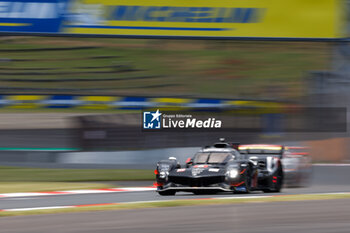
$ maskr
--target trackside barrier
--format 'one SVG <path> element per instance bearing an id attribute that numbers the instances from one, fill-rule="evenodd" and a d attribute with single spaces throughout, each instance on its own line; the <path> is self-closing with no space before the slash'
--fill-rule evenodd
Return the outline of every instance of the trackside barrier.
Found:
<path id="1" fill-rule="evenodd" d="M 275 108 L 273 109 L 283 108 L 287 104 L 271 101 L 253 100 L 215 99 L 193 98 L 173 98 L 135 97 L 105 96 L 93 96 L 71 95 L 0 95 L 0 108 L 24 109 L 39 108 L 51 108 L 64 109 L 69 108 L 102 110 L 115 109 L 136 110 L 148 108 L 157 108 L 184 109 L 182 108 L 191 109 L 211 108 L 220 109 L 251 108 Z"/>

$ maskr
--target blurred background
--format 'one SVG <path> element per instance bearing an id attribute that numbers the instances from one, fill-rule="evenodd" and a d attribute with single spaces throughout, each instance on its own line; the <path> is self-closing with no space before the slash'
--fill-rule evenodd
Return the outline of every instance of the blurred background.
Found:
<path id="1" fill-rule="evenodd" d="M 114 168 L 151 169 L 158 160 L 174 155 L 182 162 L 200 147 L 214 142 L 221 136 L 230 141 L 245 143 L 265 143 L 307 147 L 313 162 L 349 162 L 349 135 L 347 130 L 349 97 L 349 60 L 350 52 L 346 36 L 346 1 L 321 1 L 317 6 L 311 1 L 288 1 L 283 3 L 258 3 L 249 0 L 246 5 L 224 2 L 212 7 L 196 1 L 190 4 L 183 1 L 168 1 L 164 3 L 167 11 L 157 5 L 150 14 L 142 11 L 137 19 L 130 6 L 96 1 L 62 1 L 61 5 L 53 1 L 46 1 L 45 7 L 35 2 L 31 7 L 41 13 L 40 17 L 26 11 L 28 1 L 6 2 L 0 26 L 0 151 L 0 165 L 48 168 Z M 155 109 L 178 112 L 204 111 L 208 114 L 223 114 L 240 123 L 223 132 L 142 132 L 141 111 Z M 278 12 L 285 7 L 296 9 L 294 13 L 282 15 Z M 54 12 L 64 9 L 56 18 L 45 12 L 46 8 Z M 148 10 L 149 6 L 140 4 L 134 10 Z M 163 14 L 155 23 L 157 14 Z M 317 13 L 310 16 L 310 10 Z"/>
<path id="2" fill-rule="evenodd" d="M 314 156 L 314 161 L 344 161 L 348 159 L 346 144 L 347 137 L 344 112 L 347 102 L 347 83 L 334 76 L 339 73 L 332 71 L 332 59 L 334 46 L 329 42 L 198 41 L 188 40 L 74 38 L 3 36 L 1 41 L 1 132 L 1 162 L 32 162 L 23 148 L 43 149 L 48 150 L 54 149 L 80 151 L 97 151 L 129 149 L 152 149 L 169 147 L 202 146 L 217 140 L 224 133 L 220 132 L 203 132 L 194 137 L 189 132 L 165 133 L 152 133 L 142 132 L 140 113 L 143 109 L 154 109 L 158 108 L 177 112 L 201 110 L 206 110 L 214 116 L 218 114 L 215 110 L 226 112 L 234 119 L 239 118 L 251 132 L 233 128 L 231 132 L 225 132 L 226 139 L 246 143 L 256 143 L 260 142 L 296 144 L 319 148 L 318 143 L 324 148 Z M 274 120 L 273 115 L 293 114 L 287 109 L 299 110 L 299 126 L 291 127 L 286 115 L 282 121 Z M 338 122 L 334 122 L 335 117 L 324 120 L 332 125 L 325 127 L 324 123 L 310 129 L 306 124 L 324 117 L 321 113 L 326 111 L 338 114 Z M 35 157 L 31 150 L 30 154 L 43 162 L 54 162 L 58 159 L 56 150 L 51 155 Z M 308 117 L 305 108 L 321 108 L 318 113 Z M 251 109 L 251 114 L 242 114 L 229 111 L 233 109 Z M 332 150 L 344 150 L 337 155 L 327 153 L 329 147 L 337 147 Z M 187 135 L 188 141 L 181 140 Z M 84 164 L 84 155 L 80 161 Z M 340 128 L 334 125 L 341 124 Z"/>

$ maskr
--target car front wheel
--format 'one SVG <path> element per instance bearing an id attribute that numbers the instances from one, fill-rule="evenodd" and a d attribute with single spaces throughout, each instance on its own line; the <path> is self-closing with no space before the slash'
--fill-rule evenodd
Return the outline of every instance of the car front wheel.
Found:
<path id="1" fill-rule="evenodd" d="M 246 174 L 245 172 L 244 183 L 240 186 L 239 187 L 239 188 L 243 188 L 242 192 L 241 190 L 235 190 L 234 193 L 241 194 L 247 194 L 251 193 L 252 187 L 252 180 L 250 176 L 250 169 L 247 169 Z"/>

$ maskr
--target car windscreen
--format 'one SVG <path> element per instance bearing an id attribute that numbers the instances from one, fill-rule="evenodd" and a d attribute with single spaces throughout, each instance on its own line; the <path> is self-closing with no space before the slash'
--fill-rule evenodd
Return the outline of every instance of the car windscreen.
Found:
<path id="1" fill-rule="evenodd" d="M 194 158 L 194 164 L 202 164 L 206 163 L 211 164 L 223 163 L 230 154 L 229 153 L 225 153 L 211 152 L 212 153 L 204 152 L 200 152 L 202 153 L 197 153 Z"/>
<path id="2" fill-rule="evenodd" d="M 229 155 L 228 153 L 211 153 L 208 160 L 208 163 L 223 163 L 225 160 Z"/>
<path id="3" fill-rule="evenodd" d="M 210 153 L 197 153 L 194 158 L 194 159 L 193 163 L 196 164 L 201 163 L 203 164 L 207 162 L 208 158 Z"/>

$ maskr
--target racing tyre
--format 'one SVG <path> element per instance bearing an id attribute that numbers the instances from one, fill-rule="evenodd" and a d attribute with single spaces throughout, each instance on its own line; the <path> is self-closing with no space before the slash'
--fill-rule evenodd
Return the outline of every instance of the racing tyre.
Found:
<path id="1" fill-rule="evenodd" d="M 247 170 L 245 176 L 244 180 L 244 184 L 238 187 L 244 187 L 245 191 L 239 191 L 235 190 L 234 193 L 241 194 L 247 194 L 251 193 L 252 180 L 250 174 L 250 170 Z"/>
<path id="2" fill-rule="evenodd" d="M 282 188 L 283 184 L 283 172 L 282 167 L 279 163 L 279 168 L 273 177 L 277 177 L 274 180 L 276 181 L 273 186 L 272 188 L 268 189 L 264 189 L 263 192 L 267 193 L 280 192 Z"/>
<path id="3" fill-rule="evenodd" d="M 172 190 L 168 190 L 164 191 L 158 191 L 158 194 L 162 196 L 170 196 L 175 195 L 176 191 Z"/>

